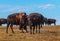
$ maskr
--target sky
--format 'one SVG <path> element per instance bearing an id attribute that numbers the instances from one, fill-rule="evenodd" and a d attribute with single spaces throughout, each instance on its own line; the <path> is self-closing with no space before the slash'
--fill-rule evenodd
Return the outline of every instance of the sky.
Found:
<path id="1" fill-rule="evenodd" d="M 47 18 L 51 18 L 56 19 L 56 24 L 60 24 L 60 0 L 0 0 L 0 18 L 7 18 L 8 15 L 15 13 L 26 12 L 28 16 L 31 12 L 32 13 L 34 12 L 42 14 L 43 16 Z"/>

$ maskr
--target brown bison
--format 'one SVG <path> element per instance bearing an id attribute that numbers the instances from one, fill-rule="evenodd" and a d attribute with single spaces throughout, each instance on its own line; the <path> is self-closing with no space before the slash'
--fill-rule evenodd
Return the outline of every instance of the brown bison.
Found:
<path id="1" fill-rule="evenodd" d="M 22 13 L 16 13 L 12 14 L 7 17 L 7 24 L 6 33 L 8 33 L 8 31 L 9 25 L 11 29 L 14 34 L 13 27 L 14 23 L 15 25 L 19 25 L 20 27 L 18 28 L 22 30 L 23 33 L 23 28 L 26 29 L 26 33 L 27 31 L 26 27 L 27 17 L 25 12 L 20 12 Z"/>
<path id="2" fill-rule="evenodd" d="M 32 13 L 28 16 L 28 20 L 30 28 L 30 33 L 32 34 L 33 33 L 34 35 L 35 28 L 36 26 L 36 34 L 37 32 L 37 25 L 39 25 L 39 34 L 40 32 L 40 22 L 43 20 L 43 16 L 41 14 L 37 13 Z"/>
<path id="3" fill-rule="evenodd" d="M 48 19 L 48 25 L 51 25 L 53 23 L 55 26 L 56 24 L 56 20 L 54 19 Z"/>
<path id="4" fill-rule="evenodd" d="M 56 20 L 54 19 L 48 19 L 44 17 L 41 23 L 42 25 L 46 24 L 44 25 L 50 25 L 52 24 L 56 25 Z"/>
<path id="5" fill-rule="evenodd" d="M 7 23 L 7 19 L 1 18 L 0 19 L 0 26 L 2 26 L 2 24 L 6 24 Z"/>

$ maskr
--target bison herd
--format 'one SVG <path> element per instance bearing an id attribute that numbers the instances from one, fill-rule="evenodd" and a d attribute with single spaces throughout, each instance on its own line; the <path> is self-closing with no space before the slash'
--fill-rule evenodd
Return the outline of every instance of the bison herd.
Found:
<path id="1" fill-rule="evenodd" d="M 46 24 L 44 25 L 51 25 L 53 22 L 55 26 L 56 24 L 56 20 L 55 19 L 51 19 L 45 18 L 42 14 L 38 13 L 31 13 L 28 15 L 24 12 L 20 12 L 22 13 L 16 13 L 9 15 L 8 15 L 7 19 L 1 18 L 0 19 L 0 26 L 3 24 L 7 24 L 6 33 L 8 33 L 8 31 L 9 25 L 12 31 L 12 33 L 14 33 L 13 26 L 14 25 L 19 25 L 19 31 L 20 29 L 23 33 L 25 31 L 23 31 L 24 29 L 27 33 L 28 32 L 27 27 L 28 25 L 30 29 L 30 33 L 33 34 L 38 32 L 39 34 L 40 32 L 40 27 L 41 29 L 42 25 Z M 37 32 L 37 30 L 38 30 L 38 31 Z"/>

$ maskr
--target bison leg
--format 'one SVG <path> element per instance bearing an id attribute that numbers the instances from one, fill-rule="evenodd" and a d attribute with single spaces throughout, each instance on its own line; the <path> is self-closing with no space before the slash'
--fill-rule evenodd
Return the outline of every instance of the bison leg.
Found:
<path id="1" fill-rule="evenodd" d="M 36 26 L 36 34 L 37 32 L 37 24 Z"/>
<path id="2" fill-rule="evenodd" d="M 23 29 L 24 29 L 23 25 L 21 23 L 20 27 L 23 33 L 24 33 Z"/>
<path id="3" fill-rule="evenodd" d="M 24 26 L 24 28 L 28 34 L 27 26 Z"/>
<path id="4" fill-rule="evenodd" d="M 55 21 L 54 24 L 55 25 L 56 25 Z"/>
<path id="5" fill-rule="evenodd" d="M 42 23 L 41 26 L 42 28 Z"/>
<path id="6" fill-rule="evenodd" d="M 22 33 L 24 33 L 23 28 L 22 26 Z"/>
<path id="7" fill-rule="evenodd" d="M 30 26 L 30 34 L 32 34 L 32 26 Z"/>
<path id="8" fill-rule="evenodd" d="M 19 26 L 19 30 L 21 30 L 22 29 L 20 25 Z"/>
<path id="9" fill-rule="evenodd" d="M 23 25 L 21 23 L 19 26 L 19 30 L 22 30 L 23 34 L 24 33 L 23 29 Z"/>
<path id="10" fill-rule="evenodd" d="M 3 25 L 1 24 L 0 24 L 1 27 Z"/>
<path id="11" fill-rule="evenodd" d="M 10 24 L 7 24 L 6 33 L 8 33 L 8 29 Z"/>
<path id="12" fill-rule="evenodd" d="M 40 32 L 40 24 L 39 26 L 39 34 Z"/>
<path id="13" fill-rule="evenodd" d="M 12 31 L 12 33 L 14 33 L 13 28 L 13 24 L 11 24 L 10 27 Z"/>
<path id="14" fill-rule="evenodd" d="M 33 26 L 33 33 L 34 35 L 35 27 L 35 26 Z"/>

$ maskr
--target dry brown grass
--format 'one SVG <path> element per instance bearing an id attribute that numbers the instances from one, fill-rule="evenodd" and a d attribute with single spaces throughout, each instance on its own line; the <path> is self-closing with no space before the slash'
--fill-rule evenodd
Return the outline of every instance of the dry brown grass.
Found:
<path id="1" fill-rule="evenodd" d="M 6 27 L 0 27 L 0 41 L 60 41 L 60 26 L 43 26 L 45 27 L 41 28 L 41 33 L 39 34 L 40 33 L 35 34 L 25 33 L 21 33 L 20 29 L 19 31 L 18 28 L 19 27 L 14 27 L 15 34 L 12 33 L 10 29 L 9 28 L 9 33 L 7 35 L 6 31 L 5 33 Z"/>

